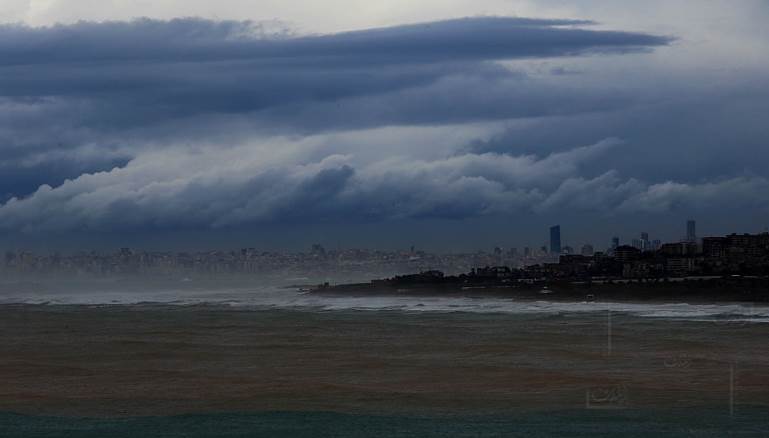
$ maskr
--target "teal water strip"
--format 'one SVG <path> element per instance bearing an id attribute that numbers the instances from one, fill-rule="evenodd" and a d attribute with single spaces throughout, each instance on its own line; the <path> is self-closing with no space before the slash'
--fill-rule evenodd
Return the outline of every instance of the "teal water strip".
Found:
<path id="1" fill-rule="evenodd" d="M 359 415 L 318 412 L 270 412 L 243 414 L 222 414 L 102 419 L 22 415 L 10 413 L 0 413 L 0 435 L 4 438 L 98 438 L 109 437 L 124 438 L 271 437 L 366 437 L 521 437 L 557 436 L 587 437 L 608 436 L 643 437 L 678 436 L 708 437 L 735 436 L 767 436 L 769 432 L 769 414 L 765 408 L 744 408 L 733 416 L 723 410 L 693 409 L 668 411 L 608 410 L 585 410 L 564 412 L 532 413 L 505 417 L 495 416 L 471 416 L 419 417 Z"/>

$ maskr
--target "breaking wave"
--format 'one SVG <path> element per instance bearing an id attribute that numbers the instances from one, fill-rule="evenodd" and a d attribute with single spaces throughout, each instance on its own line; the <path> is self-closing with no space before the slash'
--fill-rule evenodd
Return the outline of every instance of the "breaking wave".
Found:
<path id="1" fill-rule="evenodd" d="M 557 314 L 611 312 L 652 318 L 702 320 L 730 323 L 740 322 L 769 323 L 769 306 L 744 303 L 697 304 L 677 303 L 580 302 L 540 301 L 525 301 L 499 297 L 379 296 L 327 296 L 304 293 L 296 289 L 276 286 L 218 288 L 205 285 L 191 285 L 186 283 L 177 285 L 108 285 L 81 287 L 59 287 L 49 284 L 18 284 L 6 283 L 0 285 L 0 304 L 73 305 L 134 305 L 147 304 L 188 306 L 193 305 L 218 305 L 249 309 L 289 309 L 307 311 L 390 311 L 413 312 L 454 312 L 520 314 Z"/>

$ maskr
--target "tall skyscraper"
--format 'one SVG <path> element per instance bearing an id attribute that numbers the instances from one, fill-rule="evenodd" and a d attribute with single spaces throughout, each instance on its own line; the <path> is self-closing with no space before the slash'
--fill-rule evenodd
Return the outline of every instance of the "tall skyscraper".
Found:
<path id="1" fill-rule="evenodd" d="M 618 237 L 613 237 L 611 240 L 611 245 L 610 249 L 613 251 L 617 249 L 620 245 L 620 238 Z"/>
<path id="2" fill-rule="evenodd" d="M 651 244 L 649 238 L 649 234 L 646 232 L 642 232 L 641 235 L 641 247 L 639 248 L 643 251 L 648 251 L 652 248 L 650 248 Z"/>
<path id="3" fill-rule="evenodd" d="M 696 221 L 694 220 L 688 220 L 687 223 L 687 233 L 686 240 L 689 242 L 693 243 L 697 241 L 696 232 Z"/>
<path id="4" fill-rule="evenodd" d="M 550 254 L 555 255 L 561 255 L 561 239 L 560 226 L 556 225 L 550 228 Z"/>

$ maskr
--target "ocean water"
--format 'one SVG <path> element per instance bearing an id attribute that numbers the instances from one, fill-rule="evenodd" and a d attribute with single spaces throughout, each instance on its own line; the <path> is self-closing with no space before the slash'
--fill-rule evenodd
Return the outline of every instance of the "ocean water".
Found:
<path id="1" fill-rule="evenodd" d="M 118 305 L 159 304 L 184 306 L 205 304 L 258 309 L 284 309 L 314 311 L 356 310 L 361 311 L 444 312 L 498 313 L 519 314 L 548 314 L 612 312 L 650 318 L 677 319 L 734 323 L 769 323 L 769 305 L 747 303 L 690 304 L 686 303 L 638 303 L 591 301 L 574 302 L 546 301 L 521 301 L 507 298 L 482 296 L 333 296 L 311 294 L 278 284 L 263 285 L 256 281 L 217 282 L 213 280 L 203 281 L 186 279 L 159 281 L 147 281 L 110 279 L 99 281 L 79 282 L 47 280 L 19 282 L 15 281 L 0 281 L 0 304 L 91 305 Z"/>
<path id="2" fill-rule="evenodd" d="M 439 417 L 359 415 L 322 412 L 270 412 L 247 414 L 220 414 L 100 419 L 90 418 L 71 418 L 0 413 L 0 434 L 6 438 L 44 438 L 63 437 L 80 438 L 213 437 L 338 437 L 342 438 L 401 437 L 535 437 L 558 436 L 583 437 L 619 436 L 628 437 L 656 437 L 665 436 L 688 437 L 764 437 L 768 435 L 769 415 L 765 409 L 743 407 L 740 412 L 731 415 L 723 410 L 709 409 L 685 409 L 661 411 L 619 410 L 586 410 L 534 413 L 503 417 L 495 416 L 449 416 Z"/>
<path id="3" fill-rule="evenodd" d="M 769 436 L 765 342 L 769 327 L 769 306 L 738 302 L 717 304 L 524 301 L 484 296 L 326 296 L 305 293 L 278 283 L 260 284 L 255 281 L 178 280 L 146 281 L 112 279 L 81 281 L 42 279 L 31 281 L 0 281 L 0 328 L 7 335 L 0 344 L 0 438 L 73 437 L 514 437 L 563 436 L 690 437 Z"/>

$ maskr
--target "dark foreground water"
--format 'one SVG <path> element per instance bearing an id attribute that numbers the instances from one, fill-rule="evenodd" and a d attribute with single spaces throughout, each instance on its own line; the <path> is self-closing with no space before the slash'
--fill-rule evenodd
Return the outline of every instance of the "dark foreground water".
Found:
<path id="1" fill-rule="evenodd" d="M 240 414 L 193 415 L 107 419 L 70 418 L 8 414 L 0 414 L 0 432 L 4 438 L 21 437 L 27 438 L 58 437 L 96 438 L 107 437 L 383 437 L 435 437 L 562 436 L 585 437 L 610 436 L 641 437 L 680 436 L 703 437 L 748 436 L 769 436 L 769 414 L 766 409 L 742 407 L 740 412 L 731 413 L 720 409 L 681 409 L 656 412 L 625 409 L 564 411 L 501 417 L 489 416 L 470 416 L 422 417 L 358 415 L 316 412 L 283 412 Z"/>
<path id="2" fill-rule="evenodd" d="M 332 310 L 264 308 L 215 305 L 0 305 L 0 437 L 313 437 L 670 436 L 769 436 L 769 324 L 741 315 L 716 318 L 669 316 L 656 307 L 654 317 L 601 305 L 592 311 L 548 310 L 537 312 L 483 312 L 486 300 L 476 299 L 476 311 Z"/>

